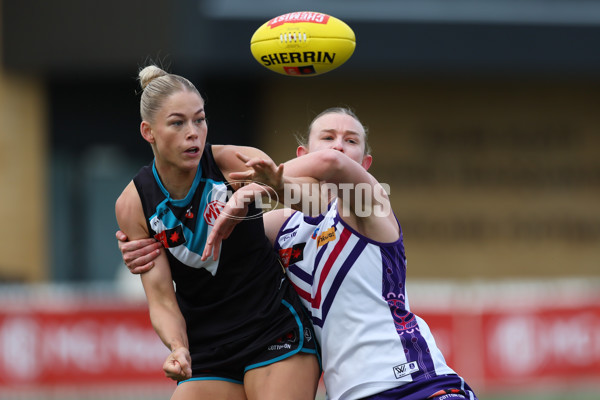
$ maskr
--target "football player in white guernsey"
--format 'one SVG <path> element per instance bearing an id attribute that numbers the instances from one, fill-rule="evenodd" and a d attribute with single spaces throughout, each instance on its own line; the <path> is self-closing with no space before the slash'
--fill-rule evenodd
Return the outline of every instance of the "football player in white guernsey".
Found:
<path id="1" fill-rule="evenodd" d="M 382 185 L 368 172 L 372 159 L 368 151 L 366 129 L 352 111 L 344 108 L 331 108 L 318 115 L 309 126 L 307 141 L 297 148 L 297 158 L 278 166 L 269 159 L 240 157 L 252 171 L 234 174 L 231 178 L 253 180 L 272 187 L 285 205 L 301 211 L 278 209 L 264 214 L 265 229 L 304 304 L 311 315 L 317 337 L 321 345 L 325 387 L 329 399 L 415 400 L 420 399 L 476 399 L 475 394 L 462 378 L 447 365 L 426 323 L 410 311 L 406 290 L 406 262 L 401 228 L 391 208 L 388 196 Z M 218 253 L 221 241 L 228 237 L 245 211 L 245 205 L 265 190 L 263 185 L 250 184 L 237 191 L 222 211 L 207 241 L 203 259 Z M 128 262 L 129 268 L 148 267 L 149 257 Z M 122 250 L 126 253 L 147 256 L 140 244 Z M 315 200 L 315 195 L 304 189 L 313 189 L 318 181 L 318 194 L 327 201 L 301 201 L 307 198 Z"/>

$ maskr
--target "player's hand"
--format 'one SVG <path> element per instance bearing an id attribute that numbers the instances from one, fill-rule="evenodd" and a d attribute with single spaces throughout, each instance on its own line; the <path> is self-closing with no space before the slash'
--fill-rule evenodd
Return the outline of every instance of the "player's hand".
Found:
<path id="1" fill-rule="evenodd" d="M 243 187 L 235 192 L 220 212 L 207 239 L 201 260 L 205 261 L 212 255 L 215 262 L 218 258 L 222 241 L 228 238 L 236 225 L 242 221 L 248 212 L 248 204 L 252 201 L 248 199 L 248 194 Z"/>
<path id="2" fill-rule="evenodd" d="M 161 243 L 152 238 L 140 239 L 139 240 L 127 241 L 127 236 L 120 230 L 116 232 L 116 237 L 118 241 L 119 250 L 121 251 L 124 262 L 132 274 L 140 274 L 146 272 L 154 267 L 154 261 L 160 253 L 162 247 Z"/>
<path id="3" fill-rule="evenodd" d="M 269 158 L 250 158 L 241 153 L 237 152 L 236 155 L 240 160 L 244 162 L 247 167 L 252 168 L 252 170 L 231 173 L 230 175 L 232 179 L 244 180 L 248 181 L 257 182 L 273 189 L 278 193 L 282 193 L 284 181 L 283 178 L 284 167 L 281 163 L 278 167 L 273 160 Z"/>
<path id="4" fill-rule="evenodd" d="M 163 370 L 168 378 L 178 381 L 189 379 L 192 377 L 191 362 L 191 357 L 188 349 L 184 347 L 178 347 L 170 353 L 163 365 Z"/>

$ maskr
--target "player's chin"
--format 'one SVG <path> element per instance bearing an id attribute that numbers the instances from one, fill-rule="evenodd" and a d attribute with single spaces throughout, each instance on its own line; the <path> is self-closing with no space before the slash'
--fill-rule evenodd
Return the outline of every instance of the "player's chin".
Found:
<path id="1" fill-rule="evenodd" d="M 183 169 L 197 169 L 199 162 L 200 164 L 201 155 L 190 155 L 186 153 L 185 152 L 181 158 L 180 167 Z"/>

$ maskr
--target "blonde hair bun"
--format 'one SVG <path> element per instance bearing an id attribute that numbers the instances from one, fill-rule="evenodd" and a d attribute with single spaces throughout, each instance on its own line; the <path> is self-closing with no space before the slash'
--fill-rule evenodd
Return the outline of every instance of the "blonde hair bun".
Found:
<path id="1" fill-rule="evenodd" d="M 139 72 L 138 76 L 140 84 L 142 89 L 145 89 L 151 81 L 162 76 L 168 75 L 168 73 L 158 67 L 154 65 L 149 65 L 144 68 Z"/>

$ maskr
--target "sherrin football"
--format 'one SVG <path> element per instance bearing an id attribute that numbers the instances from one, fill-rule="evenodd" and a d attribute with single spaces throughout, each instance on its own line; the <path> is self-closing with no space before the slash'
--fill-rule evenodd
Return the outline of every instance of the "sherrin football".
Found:
<path id="1" fill-rule="evenodd" d="M 284 75 L 305 77 L 319 75 L 337 68 L 349 59 L 353 53 L 356 45 L 355 36 L 351 28 L 341 20 L 329 15 L 317 12 L 304 11 L 289 13 L 273 18 L 258 28 L 251 39 L 251 51 L 255 59 L 263 66 L 273 71 Z"/>

